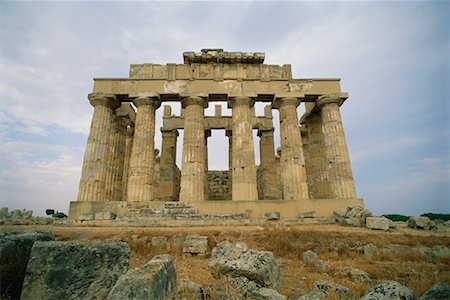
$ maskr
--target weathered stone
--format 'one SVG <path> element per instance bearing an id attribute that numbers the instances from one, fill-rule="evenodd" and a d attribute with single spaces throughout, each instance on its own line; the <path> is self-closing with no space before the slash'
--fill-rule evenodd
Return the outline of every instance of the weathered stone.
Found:
<path id="1" fill-rule="evenodd" d="M 314 283 L 315 289 L 327 293 L 325 294 L 334 293 L 340 296 L 350 296 L 350 290 L 346 287 L 335 283 L 330 281 L 325 281 L 321 280 L 323 281 L 318 281 Z"/>
<path id="2" fill-rule="evenodd" d="M 186 236 L 186 237 L 183 243 L 183 253 L 185 253 L 193 255 L 205 255 L 208 249 L 208 240 L 207 236 Z"/>
<path id="3" fill-rule="evenodd" d="M 352 217 L 348 218 L 346 218 L 345 217 L 344 222 L 347 226 L 356 227 L 360 227 L 361 225 L 361 223 L 359 219 Z"/>
<path id="4" fill-rule="evenodd" d="M 215 277 L 226 276 L 243 276 L 257 283 L 263 287 L 268 287 L 279 291 L 281 284 L 279 266 L 272 253 L 268 251 L 259 251 L 250 249 L 243 243 L 232 244 L 228 241 L 219 243 L 212 251 L 208 265 L 209 267 Z"/>
<path id="5" fill-rule="evenodd" d="M 168 240 L 167 237 L 161 236 L 154 236 L 156 237 L 152 237 L 151 242 L 152 246 L 155 247 L 163 248 L 167 247 Z"/>
<path id="6" fill-rule="evenodd" d="M 355 268 L 346 268 L 342 270 L 337 272 L 337 275 L 348 278 L 357 280 L 363 282 L 370 282 L 372 281 L 369 274 L 366 272 L 362 270 Z"/>
<path id="7" fill-rule="evenodd" d="M 345 209 L 338 209 L 340 210 L 333 211 L 333 215 L 336 220 L 339 221 L 343 221 L 346 216 L 347 210 Z"/>
<path id="8" fill-rule="evenodd" d="M 365 255 L 365 256 L 369 256 L 373 254 L 377 251 L 377 247 L 374 245 L 370 243 L 363 246 L 357 247 L 356 250 L 357 251 Z"/>
<path id="9" fill-rule="evenodd" d="M 450 299 L 450 285 L 445 284 L 439 282 L 432 287 L 423 294 L 419 299 L 420 300 L 446 300 Z"/>
<path id="10" fill-rule="evenodd" d="M 213 292 L 211 296 L 214 299 L 226 300 L 229 299 L 244 299 L 267 300 L 285 300 L 286 298 L 275 290 L 269 288 L 261 287 L 256 283 L 243 276 L 231 277 L 224 277 L 220 278 L 212 288 Z"/>
<path id="11" fill-rule="evenodd" d="M 130 250 L 127 244 L 122 242 L 96 242 L 92 243 L 74 242 L 41 242 L 37 241 L 32 248 L 21 295 L 21 299 L 105 299 L 119 277 L 127 271 L 130 254 Z"/>
<path id="12" fill-rule="evenodd" d="M 279 212 L 266 212 L 263 217 L 265 218 L 263 219 L 270 220 L 280 220 L 281 216 Z"/>
<path id="13" fill-rule="evenodd" d="M 316 211 L 307 211 L 309 212 L 305 212 L 298 215 L 298 218 L 315 218 L 317 215 Z"/>
<path id="14" fill-rule="evenodd" d="M 408 288 L 395 281 L 385 281 L 368 290 L 365 294 L 360 300 L 376 300 L 380 299 L 391 300 L 414 300 L 415 297 L 411 290 Z"/>
<path id="15" fill-rule="evenodd" d="M 327 295 L 325 292 L 318 290 L 314 290 L 298 298 L 296 299 L 298 300 L 323 300 L 327 299 Z"/>
<path id="16" fill-rule="evenodd" d="M 37 241 L 49 241 L 54 240 L 53 234 L 51 232 L 39 231 L 30 231 L 32 232 L 20 233 L 9 233 L 0 235 L 0 295 L 1 299 L 18 299 L 20 296 L 25 276 L 26 267 L 28 262 L 33 244 Z"/>
<path id="17" fill-rule="evenodd" d="M 314 252 L 312 250 L 308 250 L 303 253 L 302 254 L 302 259 L 305 266 L 311 265 L 312 264 L 319 260 L 319 256 Z"/>
<path id="18" fill-rule="evenodd" d="M 425 256 L 427 261 L 435 263 L 443 260 L 447 258 L 450 258 L 450 247 L 448 247 L 444 245 L 435 245 L 425 251 Z"/>
<path id="19" fill-rule="evenodd" d="M 79 221 L 87 221 L 94 220 L 94 215 L 90 213 L 83 213 L 79 215 L 78 218 Z"/>
<path id="20" fill-rule="evenodd" d="M 96 212 L 94 216 L 94 219 L 97 220 L 114 220 L 116 218 L 116 214 L 111 212 Z"/>
<path id="21" fill-rule="evenodd" d="M 432 221 L 427 217 L 420 217 L 414 216 L 409 219 L 408 222 L 407 221 L 409 227 L 416 229 L 420 229 L 429 230 L 435 227 L 435 225 L 433 221 Z"/>
<path id="22" fill-rule="evenodd" d="M 187 280 L 182 279 L 177 281 L 177 298 L 175 299 L 186 300 L 203 300 L 204 298 L 203 291 L 202 287 L 198 284 L 188 280 Z"/>
<path id="23" fill-rule="evenodd" d="M 382 217 L 367 217 L 366 220 L 366 227 L 370 229 L 377 230 L 388 230 L 390 226 L 390 224 L 389 219 Z"/>
<path id="24" fill-rule="evenodd" d="M 272 289 L 266 288 L 259 288 L 254 291 L 251 296 L 251 299 L 260 300 L 286 300 L 286 297 L 282 295 L 277 291 Z"/>
<path id="25" fill-rule="evenodd" d="M 172 258 L 168 255 L 160 255 L 154 257 L 146 264 L 141 268 L 134 269 L 129 271 L 118 279 L 114 286 L 109 293 L 108 300 L 120 300 L 124 299 L 149 300 L 167 300 L 176 295 L 176 273 Z"/>

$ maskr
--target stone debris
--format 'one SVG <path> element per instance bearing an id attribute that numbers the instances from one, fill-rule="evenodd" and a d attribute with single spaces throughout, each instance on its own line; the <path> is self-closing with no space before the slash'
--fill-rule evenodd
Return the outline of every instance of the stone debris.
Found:
<path id="1" fill-rule="evenodd" d="M 325 300 L 328 298 L 326 293 L 322 291 L 318 290 L 314 290 L 298 298 L 296 299 L 298 300 Z"/>
<path id="2" fill-rule="evenodd" d="M 181 279 L 177 281 L 177 297 L 174 299 L 185 300 L 203 300 L 204 298 L 204 293 L 202 287 L 198 284 L 189 280 Z"/>
<path id="3" fill-rule="evenodd" d="M 264 213 L 264 214 L 263 218 L 267 220 L 280 220 L 281 216 L 282 215 L 278 212 L 268 212 Z"/>
<path id="4" fill-rule="evenodd" d="M 264 62 L 265 54 L 260 52 L 227 52 L 222 49 L 203 49 L 199 52 L 184 52 L 183 55 L 185 64 L 196 63 L 215 63 L 234 64 L 238 63 L 247 64 L 261 64 Z"/>
<path id="5" fill-rule="evenodd" d="M 344 268 L 344 269 L 337 272 L 336 271 L 336 275 L 352 279 L 357 280 L 361 282 L 372 282 L 372 280 L 367 272 L 364 271 L 356 268 Z"/>
<path id="6" fill-rule="evenodd" d="M 219 243 L 212 251 L 211 256 L 209 260 L 208 265 L 214 277 L 219 278 L 223 276 L 229 276 L 234 277 L 243 276 L 263 287 L 267 287 L 278 291 L 280 289 L 281 285 L 279 266 L 272 253 L 268 251 L 261 251 L 249 249 L 246 244 L 242 243 L 233 244 L 227 241 Z"/>
<path id="7" fill-rule="evenodd" d="M 348 207 L 346 214 L 344 218 L 344 221 L 346 225 L 354 227 L 364 227 L 366 223 L 366 218 L 368 217 L 372 217 L 372 213 L 370 212 L 371 211 L 360 206 L 354 206 L 352 207 Z"/>
<path id="8" fill-rule="evenodd" d="M 366 220 L 366 227 L 370 229 L 377 230 L 387 230 L 391 227 L 391 223 L 389 219 L 382 217 L 367 217 Z"/>
<path id="9" fill-rule="evenodd" d="M 360 300 L 377 300 L 381 299 L 386 300 L 414 300 L 415 297 L 411 290 L 408 288 L 395 281 L 383 281 L 383 282 L 368 290 L 365 294 Z"/>
<path id="10" fill-rule="evenodd" d="M 357 252 L 361 253 L 366 256 L 370 256 L 377 252 L 377 248 L 378 249 L 374 244 L 370 243 L 363 246 L 360 246 L 355 249 Z"/>
<path id="11" fill-rule="evenodd" d="M 52 241 L 46 242 L 36 241 L 32 248 L 21 295 L 21 299 L 105 299 L 119 277 L 128 270 L 130 251 L 129 246 L 122 242 L 95 242 L 91 243 L 77 242 L 64 242 Z"/>
<path id="12" fill-rule="evenodd" d="M 317 271 L 322 272 L 327 272 L 329 269 L 328 263 L 322 260 L 320 260 L 318 255 L 314 252 L 310 250 L 308 250 L 303 253 L 302 254 L 302 259 L 305 266 L 314 267 Z"/>
<path id="13" fill-rule="evenodd" d="M 185 237 L 183 244 L 183 253 L 188 254 L 195 256 L 200 255 L 205 255 L 208 249 L 208 237 L 206 236 L 196 236 L 190 235 Z"/>
<path id="14" fill-rule="evenodd" d="M 410 218 L 407 223 L 409 227 L 416 229 L 420 229 L 429 230 L 435 227 L 435 223 L 428 218 L 429 217 L 414 216 Z"/>
<path id="15" fill-rule="evenodd" d="M 420 300 L 446 300 L 450 299 L 450 285 L 445 284 L 439 282 L 432 287 L 423 294 L 419 299 Z"/>
<path id="16" fill-rule="evenodd" d="M 12 233 L 0 234 L 0 299 L 16 299 L 20 298 L 21 291 L 25 276 L 26 269 L 32 247 L 36 241 L 51 241 L 55 239 L 51 232 L 43 231 L 30 231 L 32 232 L 18 233 Z"/>
<path id="17" fill-rule="evenodd" d="M 426 250 L 425 251 L 425 256 L 427 261 L 429 262 L 436 263 L 448 258 L 450 258 L 450 247 L 443 245 L 435 245 L 430 248 Z"/>
<path id="18" fill-rule="evenodd" d="M 168 245 L 168 241 L 167 237 L 161 236 L 154 236 L 156 237 L 152 237 L 151 241 L 151 245 L 154 247 L 161 248 L 166 248 Z"/>
<path id="19" fill-rule="evenodd" d="M 141 268 L 137 268 L 129 271 L 118 279 L 114 286 L 109 293 L 108 300 L 121 300 L 125 299 L 148 300 L 165 300 L 172 299 L 176 294 L 176 284 L 177 286 L 176 273 L 172 258 L 168 255 L 160 255 L 154 257 L 146 264 Z"/>
<path id="20" fill-rule="evenodd" d="M 15 209 L 11 211 L 6 207 L 2 207 L 0 210 L 0 225 L 4 224 L 7 225 L 47 225 L 53 223 L 53 219 L 48 217 L 33 217 L 33 211 L 24 209 Z"/>
<path id="21" fill-rule="evenodd" d="M 325 293 L 328 295 L 330 293 L 334 293 L 340 296 L 345 296 L 349 297 L 350 295 L 350 291 L 347 287 L 334 283 L 335 282 L 321 280 L 314 283 L 315 289 L 316 289 Z"/>

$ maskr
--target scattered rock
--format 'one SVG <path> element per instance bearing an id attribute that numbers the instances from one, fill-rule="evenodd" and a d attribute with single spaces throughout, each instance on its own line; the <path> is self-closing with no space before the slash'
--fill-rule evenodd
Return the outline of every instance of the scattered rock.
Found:
<path id="1" fill-rule="evenodd" d="M 137 300 L 161 300 L 172 299 L 176 292 L 176 273 L 172 258 L 168 255 L 160 255 L 154 257 L 146 264 L 142 268 L 138 268 L 129 271 L 118 279 L 116 283 L 109 293 L 108 300 L 136 299 Z"/>
<path id="2" fill-rule="evenodd" d="M 281 216 L 279 212 L 266 212 L 265 214 L 264 212 L 263 218 L 267 220 L 280 220 Z"/>
<path id="3" fill-rule="evenodd" d="M 407 228 L 408 226 L 407 222 L 401 221 L 395 221 L 393 226 L 396 228 Z"/>
<path id="4" fill-rule="evenodd" d="M 51 232 L 39 231 L 30 231 L 32 232 L 20 233 L 14 233 L 4 234 L 0 236 L 0 299 L 16 299 L 20 298 L 21 291 L 25 276 L 26 269 L 32 247 L 36 241 L 50 241 L 55 239 Z"/>
<path id="5" fill-rule="evenodd" d="M 435 263 L 441 261 L 446 258 L 450 258 L 450 247 L 449 247 L 442 245 L 435 245 L 425 251 L 425 256 L 427 261 Z"/>
<path id="6" fill-rule="evenodd" d="M 423 294 L 419 299 L 420 300 L 446 300 L 450 299 L 450 285 L 449 285 L 442 283 L 437 283 Z"/>
<path id="7" fill-rule="evenodd" d="M 188 300 L 203 300 L 204 298 L 203 291 L 202 287 L 198 284 L 188 280 L 187 280 L 182 279 L 177 281 L 177 299 Z"/>
<path id="8" fill-rule="evenodd" d="M 409 219 L 408 222 L 407 221 L 409 227 L 416 229 L 420 229 L 429 230 L 435 227 L 435 225 L 433 221 L 432 221 L 427 217 L 422 217 L 414 216 Z"/>
<path id="9" fill-rule="evenodd" d="M 361 253 L 366 256 L 374 255 L 373 254 L 377 252 L 377 247 L 374 245 L 370 243 L 363 246 L 357 247 L 356 250 L 357 252 Z"/>
<path id="10" fill-rule="evenodd" d="M 208 240 L 207 236 L 186 236 L 186 237 L 183 243 L 183 253 L 189 254 L 197 256 L 198 255 L 205 255 L 208 249 Z"/>
<path id="11" fill-rule="evenodd" d="M 360 227 L 361 225 L 360 221 L 358 219 L 354 218 L 346 218 L 345 217 L 344 222 L 347 226 L 356 227 Z"/>
<path id="12" fill-rule="evenodd" d="M 156 236 L 151 238 L 151 243 L 153 247 L 162 248 L 166 248 L 167 246 L 167 237 L 161 236 Z"/>
<path id="13" fill-rule="evenodd" d="M 383 282 L 368 290 L 365 294 L 360 300 L 377 300 L 381 299 L 388 300 L 413 300 L 415 299 L 414 295 L 410 289 L 406 287 L 395 281 L 383 281 Z"/>
<path id="14" fill-rule="evenodd" d="M 337 275 L 341 276 L 360 281 L 361 282 L 371 282 L 371 280 L 370 275 L 366 272 L 362 270 L 355 268 L 346 268 L 342 270 L 337 272 Z"/>
<path id="15" fill-rule="evenodd" d="M 382 217 L 367 217 L 366 220 L 366 227 L 370 229 L 377 230 L 388 230 L 390 227 L 390 220 L 386 218 Z"/>
<path id="16" fill-rule="evenodd" d="M 330 292 L 336 294 L 340 296 L 345 296 L 349 297 L 350 295 L 350 290 L 346 287 L 335 283 L 330 281 L 318 281 L 314 283 L 315 289 L 316 289 L 325 293 L 328 295 Z"/>
<path id="17" fill-rule="evenodd" d="M 272 289 L 268 288 L 261 287 L 256 283 L 243 276 L 238 276 L 236 277 L 223 277 L 218 280 L 218 284 L 213 287 L 212 295 L 210 295 L 212 299 L 218 299 L 222 300 L 235 299 L 274 300 L 286 300 L 286 297 L 280 294 L 276 291 Z"/>
<path id="18" fill-rule="evenodd" d="M 327 299 L 327 295 L 325 292 L 318 290 L 314 290 L 304 295 L 297 299 L 298 300 L 323 300 Z"/>
<path id="19" fill-rule="evenodd" d="M 334 211 L 333 214 L 334 219 L 336 219 L 338 221 L 342 221 L 346 217 L 347 211 L 346 209 L 341 209 Z"/>
<path id="20" fill-rule="evenodd" d="M 364 208 L 360 206 L 355 206 L 353 207 L 348 207 L 347 212 L 344 218 L 344 221 L 347 226 L 358 227 L 364 226 L 366 222 L 366 218 L 372 216 L 372 214 L 369 210 Z"/>
<path id="21" fill-rule="evenodd" d="M 233 244 L 226 241 L 218 244 L 212 251 L 208 265 L 215 277 L 226 276 L 230 276 L 234 277 L 239 276 L 243 276 L 255 282 L 263 287 L 268 287 L 276 290 L 280 289 L 281 284 L 279 266 L 272 253 L 268 251 L 260 251 L 249 249 L 246 244 L 242 243 Z"/>
<path id="22" fill-rule="evenodd" d="M 310 264 L 315 264 L 315 262 L 319 260 L 319 256 L 314 252 L 312 250 L 308 250 L 303 253 L 302 254 L 302 259 L 305 266 L 312 265 Z"/>
<path id="23" fill-rule="evenodd" d="M 74 242 L 58 242 L 54 241 L 46 242 L 36 241 L 32 248 L 21 295 L 21 299 L 105 299 L 119 277 L 128 270 L 130 250 L 127 244 L 122 242 L 96 242 L 92 243 Z"/>

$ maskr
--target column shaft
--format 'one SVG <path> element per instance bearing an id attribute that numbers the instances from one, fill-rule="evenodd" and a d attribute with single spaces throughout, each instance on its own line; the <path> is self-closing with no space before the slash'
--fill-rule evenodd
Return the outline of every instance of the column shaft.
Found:
<path id="1" fill-rule="evenodd" d="M 160 196 L 162 201 L 174 201 L 178 200 L 179 196 L 179 171 L 176 165 L 176 157 L 178 130 L 172 129 L 167 130 L 162 128 L 162 147 L 160 165 Z"/>
<path id="2" fill-rule="evenodd" d="M 237 97 L 230 100 L 229 105 L 232 109 L 232 128 L 233 132 L 232 139 L 233 148 L 232 155 L 232 201 L 250 201 L 258 200 L 257 187 L 256 171 L 254 153 L 254 148 L 252 130 L 252 115 L 251 108 L 254 104 L 254 100 L 246 97 Z"/>
<path id="3" fill-rule="evenodd" d="M 281 191 L 278 188 L 278 181 L 276 171 L 276 166 L 275 149 L 273 135 L 273 128 L 269 129 L 261 129 L 258 131 L 258 135 L 260 138 L 260 167 L 261 179 L 260 181 L 262 197 L 259 199 L 271 200 L 278 199 L 278 200 L 282 199 Z"/>
<path id="4" fill-rule="evenodd" d="M 180 196 L 180 201 L 187 202 L 193 202 L 204 201 L 205 192 L 204 188 L 205 170 L 205 148 L 204 115 L 204 108 L 207 107 L 207 101 L 200 97 L 187 97 L 182 100 L 182 105 L 184 109 L 184 116 L 185 120 L 182 162 Z"/>
<path id="5" fill-rule="evenodd" d="M 122 201 L 127 201 L 127 195 L 128 177 L 128 173 L 130 161 L 132 146 L 133 142 L 134 126 L 132 128 L 131 126 L 127 128 L 126 135 L 125 147 L 124 158 L 124 163 L 122 179 Z"/>
<path id="6" fill-rule="evenodd" d="M 110 149 L 110 137 L 112 130 L 112 126 L 114 119 L 113 110 L 120 106 L 120 102 L 115 99 L 114 95 L 99 93 L 93 93 L 89 95 L 89 100 L 94 107 L 94 111 L 84 158 L 77 201 L 106 201 L 106 180 L 109 176 L 110 169 L 107 166 Z"/>
<path id="7" fill-rule="evenodd" d="M 317 101 L 318 106 L 321 111 L 323 136 L 325 157 L 328 164 L 328 170 L 331 191 L 334 196 L 333 198 L 356 198 L 356 194 L 352 172 L 349 155 L 344 133 L 339 107 L 342 101 L 337 95 L 325 95 L 320 97 Z"/>
<path id="8" fill-rule="evenodd" d="M 160 102 L 157 98 L 151 97 L 141 97 L 135 99 L 133 102 L 137 107 L 135 130 L 130 161 L 127 192 L 127 200 L 130 206 L 139 208 L 147 206 L 149 201 L 154 200 L 154 188 L 153 183 L 155 167 L 154 144 L 155 122 L 155 110 L 159 107 Z"/>
<path id="9" fill-rule="evenodd" d="M 297 98 L 284 98 L 282 99 L 278 99 L 273 103 L 273 107 L 278 109 L 280 114 L 281 155 L 280 162 L 283 199 L 288 200 L 304 200 L 309 198 L 308 188 L 303 150 L 303 145 L 298 124 L 298 118 L 296 109 L 300 102 Z"/>

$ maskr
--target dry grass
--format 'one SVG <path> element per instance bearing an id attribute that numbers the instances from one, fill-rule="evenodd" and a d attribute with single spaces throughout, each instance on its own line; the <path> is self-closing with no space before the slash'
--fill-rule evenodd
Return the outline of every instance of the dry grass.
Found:
<path id="1" fill-rule="evenodd" d="M 437 244 L 450 246 L 450 236 L 431 232 L 408 230 L 389 232 L 378 232 L 365 229 L 343 227 L 336 225 L 309 225 L 284 227 L 276 226 L 249 227 L 175 228 L 88 227 L 63 227 L 13 226 L 14 230 L 5 226 L 0 226 L 0 231 L 21 231 L 33 229 L 51 229 L 59 240 L 101 240 L 112 239 L 126 241 L 131 247 L 131 268 L 142 266 L 156 254 L 169 254 L 173 257 L 179 279 L 188 279 L 200 284 L 212 293 L 208 286 L 219 285 L 225 294 L 233 292 L 226 282 L 215 281 L 207 267 L 208 257 L 190 257 L 183 255 L 181 244 L 172 244 L 168 247 L 154 247 L 151 242 L 152 237 L 163 236 L 169 239 L 179 234 L 184 235 L 194 234 L 208 236 L 210 251 L 218 243 L 225 240 L 233 242 L 243 241 L 251 248 L 272 251 L 280 265 L 282 280 L 281 292 L 290 299 L 294 299 L 312 290 L 314 283 L 319 280 L 329 280 L 347 287 L 353 292 L 353 298 L 358 299 L 369 288 L 373 285 L 337 275 L 338 270 L 349 267 L 365 270 L 374 280 L 395 280 L 409 287 L 417 298 L 438 281 L 450 284 L 450 259 L 445 259 L 437 263 L 427 262 L 424 254 L 419 247 L 429 247 Z M 312 250 L 318 254 L 320 258 L 328 263 L 329 268 L 328 272 L 320 272 L 313 267 L 304 267 L 300 254 L 307 250 Z M 374 244 L 379 250 L 371 256 L 365 256 L 354 249 L 369 243 Z M 412 250 L 404 251 L 387 251 L 385 247 L 392 244 L 408 246 Z"/>

